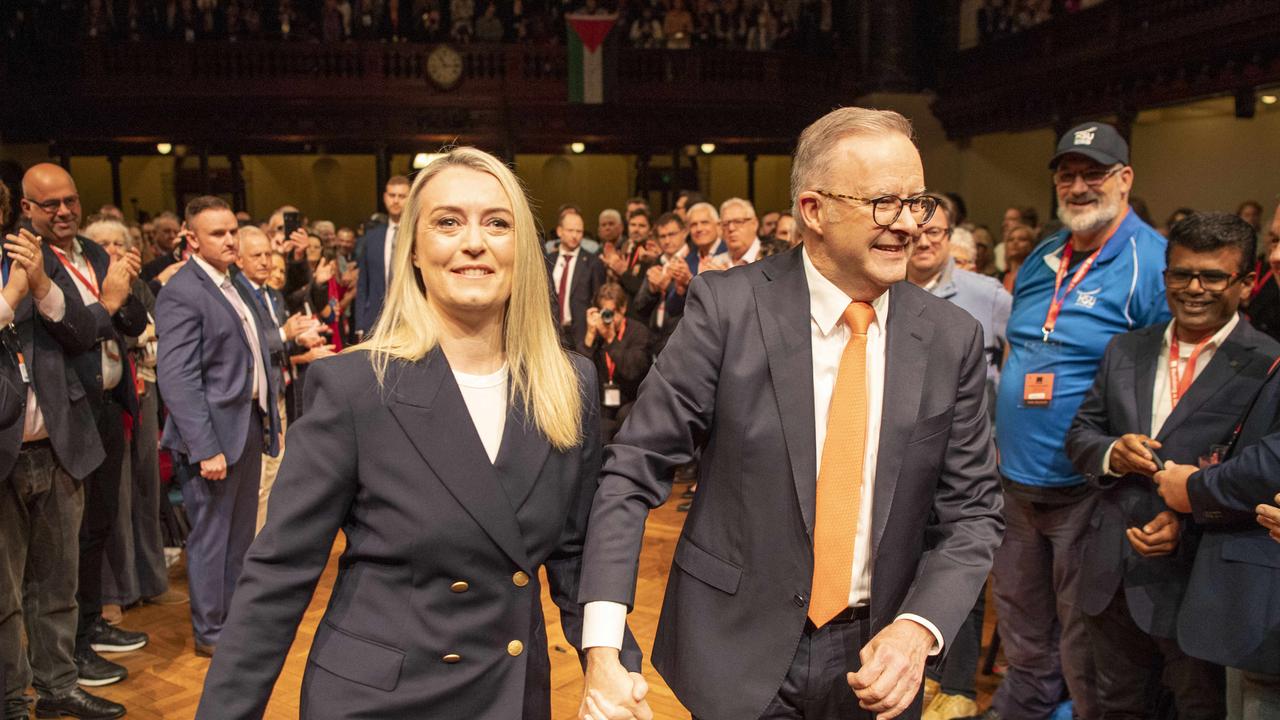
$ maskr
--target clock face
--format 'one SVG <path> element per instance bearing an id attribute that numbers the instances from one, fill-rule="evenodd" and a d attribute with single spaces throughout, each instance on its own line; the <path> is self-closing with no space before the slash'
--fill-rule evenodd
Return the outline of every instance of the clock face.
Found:
<path id="1" fill-rule="evenodd" d="M 428 78 L 432 83 L 441 89 L 450 89 L 456 86 L 461 79 L 463 71 L 463 59 L 460 53 L 449 45 L 440 45 L 431 51 L 427 59 L 426 67 Z"/>

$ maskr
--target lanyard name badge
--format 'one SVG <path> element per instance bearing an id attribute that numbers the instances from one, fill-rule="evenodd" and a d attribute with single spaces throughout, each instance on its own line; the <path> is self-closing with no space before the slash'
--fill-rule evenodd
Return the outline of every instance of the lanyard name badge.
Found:
<path id="1" fill-rule="evenodd" d="M 1080 264 L 1064 291 L 1063 286 L 1074 250 L 1069 240 L 1063 249 L 1057 271 L 1053 295 L 1042 328 L 1043 340 L 1046 344 L 1056 327 L 1057 320 L 1066 299 L 1079 285 L 1090 271 L 1105 245 L 1099 247 Z M 1031 407 L 1045 407 L 1052 402 L 1055 373 L 1028 373 L 1024 379 L 1024 405 Z"/>
<path id="2" fill-rule="evenodd" d="M 1212 339 L 1212 336 L 1206 338 L 1195 345 L 1187 361 L 1186 373 L 1180 377 L 1179 368 L 1180 355 L 1176 327 L 1171 334 L 1169 353 L 1169 380 L 1171 400 L 1171 409 L 1176 407 L 1181 397 L 1187 392 L 1195 378 L 1195 370 L 1199 356 Z"/>
<path id="3" fill-rule="evenodd" d="M 607 372 L 607 382 L 603 388 L 603 406 L 610 408 L 620 407 L 622 403 L 621 388 L 613 382 L 616 364 L 607 351 L 604 352 Z M 619 321 L 617 336 L 615 342 L 622 340 L 626 330 L 626 319 L 622 317 Z"/>

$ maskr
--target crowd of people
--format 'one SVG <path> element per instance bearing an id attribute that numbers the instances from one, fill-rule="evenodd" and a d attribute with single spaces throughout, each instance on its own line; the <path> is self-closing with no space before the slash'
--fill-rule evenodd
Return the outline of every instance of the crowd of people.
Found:
<path id="1" fill-rule="evenodd" d="M 1094 122 L 1066 133 L 1051 160 L 1057 223 L 1042 223 L 1034 208 L 1010 207 L 995 231 L 971 222 L 954 193 L 857 198 L 837 184 L 812 195 L 861 207 L 881 229 L 913 217 L 905 281 L 960 308 L 977 322 L 985 379 L 973 404 L 993 421 L 1005 529 L 991 575 L 1006 672 L 990 708 L 980 713 L 975 689 L 983 627 L 985 588 L 924 683 L 925 720 L 1046 718 L 1070 700 L 1076 717 L 1222 718 L 1228 714 L 1227 667 L 1255 718 L 1280 710 L 1280 650 L 1274 627 L 1280 519 L 1271 457 L 1280 320 L 1280 211 L 1265 232 L 1261 204 L 1244 202 L 1235 213 L 1179 211 L 1157 231 L 1130 193 L 1136 173 L 1123 138 L 1109 125 Z M 260 222 L 213 196 L 132 224 L 113 205 L 85 214 L 73 177 L 55 164 L 30 167 L 21 183 L 21 219 L 6 218 L 4 273 L 1 469 L 10 487 L 0 498 L 0 643 L 6 717 L 26 717 L 32 685 L 39 716 L 120 717 L 126 709 L 85 689 L 126 680 L 126 668 L 103 656 L 141 649 L 149 635 L 128 627 L 128 608 L 144 603 L 190 603 L 195 653 L 215 657 L 249 547 L 266 524 L 287 430 L 327 397 L 305 390 L 311 364 L 395 328 L 383 316 L 409 302 L 395 269 L 423 262 L 404 247 L 422 226 L 449 233 L 448 217 L 405 215 L 418 186 L 402 175 L 387 180 L 382 211 L 361 227 L 344 227 L 284 205 Z M 617 437 L 658 366 L 670 378 L 672 358 L 662 355 L 692 304 L 705 313 L 693 279 L 758 263 L 781 268 L 770 256 L 808 257 L 806 226 L 790 208 L 761 212 L 744 197 L 712 201 L 685 190 L 668 209 L 637 196 L 590 219 L 570 203 L 542 239 L 550 315 L 560 343 L 596 369 L 600 444 Z M 706 476 L 695 454 L 675 475 L 693 480 L 678 509 L 696 514 Z M 166 546 L 184 546 L 190 598 L 169 588 Z M 492 376 L 458 376 L 465 400 L 488 397 Z M 901 403 L 900 388 L 887 385 L 883 403 Z M 181 507 L 170 506 L 166 486 L 181 488 Z M 930 641 L 945 644 L 939 628 L 925 619 Z M 492 272 L 479 264 L 452 272 Z"/>
<path id="2" fill-rule="evenodd" d="M 565 15 L 618 13 L 617 33 L 623 44 L 644 48 L 720 47 L 756 50 L 791 49 L 818 51 L 831 48 L 839 41 L 832 0 L 458 0 L 79 0 L 59 3 L 15 2 L 0 10 L 0 26 L 11 40 L 50 36 L 41 29 L 76 27 L 80 38 L 102 40 L 246 41 L 277 40 L 332 43 L 352 41 L 563 43 L 566 30 Z"/>

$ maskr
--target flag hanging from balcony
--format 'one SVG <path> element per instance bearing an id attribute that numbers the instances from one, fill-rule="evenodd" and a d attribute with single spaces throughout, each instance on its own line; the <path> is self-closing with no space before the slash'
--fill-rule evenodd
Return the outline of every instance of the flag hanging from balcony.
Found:
<path id="1" fill-rule="evenodd" d="M 608 99 L 616 78 L 616 54 L 609 36 L 618 19 L 617 14 L 567 14 L 566 18 L 568 38 L 568 85 L 570 102 L 592 104 L 602 104 Z"/>

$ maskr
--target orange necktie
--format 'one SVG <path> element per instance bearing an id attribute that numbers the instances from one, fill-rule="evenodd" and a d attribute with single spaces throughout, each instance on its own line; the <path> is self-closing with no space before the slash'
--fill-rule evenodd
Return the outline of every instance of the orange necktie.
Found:
<path id="1" fill-rule="evenodd" d="M 854 549 L 860 512 L 867 413 L 866 345 L 868 328 L 876 317 L 872 306 L 864 302 L 852 302 L 842 316 L 851 334 L 840 361 L 835 388 L 832 396 L 817 486 L 814 537 L 814 569 L 808 618 L 820 628 L 848 607 Z"/>

